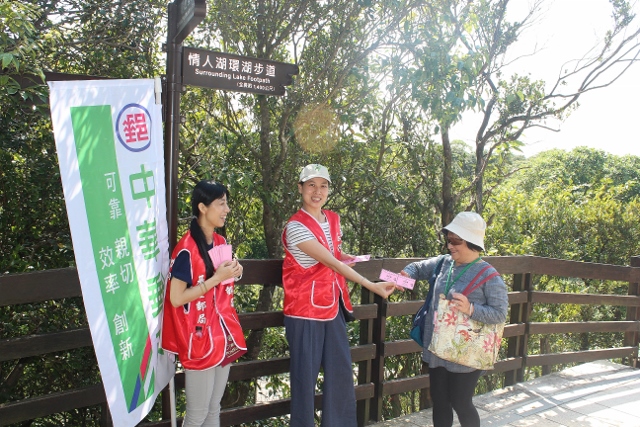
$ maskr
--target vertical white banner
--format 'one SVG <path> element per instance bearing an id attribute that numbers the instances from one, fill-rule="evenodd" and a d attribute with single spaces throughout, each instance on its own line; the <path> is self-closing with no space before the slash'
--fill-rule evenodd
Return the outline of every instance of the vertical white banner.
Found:
<path id="1" fill-rule="evenodd" d="M 165 194 L 161 105 L 155 103 L 153 79 L 50 82 L 50 102 L 54 133 L 76 262 L 86 311 L 94 345 L 114 425 L 120 427 L 135 426 L 148 414 L 157 396 L 174 374 L 173 359 L 159 347 L 161 315 L 165 284 L 169 263 Z"/>

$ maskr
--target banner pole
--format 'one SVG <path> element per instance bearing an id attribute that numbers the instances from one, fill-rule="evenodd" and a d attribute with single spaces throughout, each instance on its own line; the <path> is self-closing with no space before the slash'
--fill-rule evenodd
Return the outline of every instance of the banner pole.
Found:
<path id="1" fill-rule="evenodd" d="M 175 385 L 174 380 L 175 376 L 172 376 L 169 383 L 170 398 L 171 418 L 171 427 L 177 427 L 176 416 L 176 406 L 175 389 Z"/>

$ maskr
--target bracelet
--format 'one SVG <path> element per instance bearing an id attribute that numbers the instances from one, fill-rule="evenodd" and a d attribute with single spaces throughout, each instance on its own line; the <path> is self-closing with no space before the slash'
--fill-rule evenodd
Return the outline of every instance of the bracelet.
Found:
<path id="1" fill-rule="evenodd" d="M 199 286 L 201 286 L 203 288 L 202 295 L 203 297 L 206 294 L 207 290 L 205 283 L 206 282 L 201 282 Z"/>
<path id="2" fill-rule="evenodd" d="M 234 281 L 240 281 L 242 278 L 242 274 L 239 276 L 234 278 Z"/>

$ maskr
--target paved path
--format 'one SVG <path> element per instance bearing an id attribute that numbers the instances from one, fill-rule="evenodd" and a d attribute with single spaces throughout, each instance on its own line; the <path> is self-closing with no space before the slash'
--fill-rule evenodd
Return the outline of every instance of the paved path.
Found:
<path id="1" fill-rule="evenodd" d="M 628 427 L 640 427 L 640 370 L 606 361 L 599 361 L 581 365 L 527 382 L 474 397 L 474 402 L 481 416 L 481 426 L 546 427 L 609 427 L 613 426 Z M 374 424 L 375 427 L 432 427 L 431 409 L 398 418 L 386 422 Z M 460 426 L 456 419 L 454 426 Z"/>

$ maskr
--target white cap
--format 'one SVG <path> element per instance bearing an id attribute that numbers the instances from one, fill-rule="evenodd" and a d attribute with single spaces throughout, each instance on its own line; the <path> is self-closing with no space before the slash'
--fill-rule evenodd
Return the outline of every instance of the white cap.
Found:
<path id="1" fill-rule="evenodd" d="M 325 166 L 318 164 L 309 164 L 302 169 L 300 174 L 300 178 L 299 182 L 303 183 L 312 178 L 317 178 L 317 177 L 326 179 L 327 181 L 331 182 L 328 170 Z"/>
<path id="2" fill-rule="evenodd" d="M 474 212 L 459 212 L 456 216 L 444 229 L 457 235 L 464 240 L 477 246 L 484 250 L 484 239 L 486 227 L 486 223 L 480 215 Z"/>

